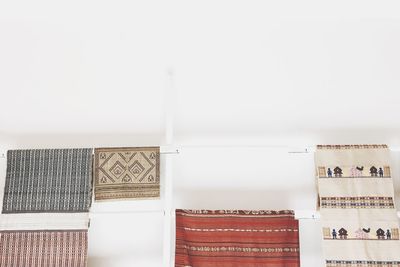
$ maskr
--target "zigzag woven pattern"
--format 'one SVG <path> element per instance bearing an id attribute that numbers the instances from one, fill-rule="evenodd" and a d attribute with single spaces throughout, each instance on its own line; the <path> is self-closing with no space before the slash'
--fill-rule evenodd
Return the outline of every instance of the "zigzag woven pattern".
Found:
<path id="1" fill-rule="evenodd" d="M 3 213 L 24 213 L 47 212 L 88 212 L 91 202 L 92 149 L 39 149 L 37 150 L 9 150 L 7 156 L 7 171 L 3 207 Z"/>

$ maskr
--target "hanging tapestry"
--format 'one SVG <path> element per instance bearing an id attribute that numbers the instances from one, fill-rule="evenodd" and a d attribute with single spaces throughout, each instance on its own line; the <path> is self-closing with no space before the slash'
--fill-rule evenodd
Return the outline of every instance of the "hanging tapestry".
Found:
<path id="1" fill-rule="evenodd" d="M 0 267 L 83 267 L 87 266 L 87 230 L 77 231 L 0 231 Z"/>
<path id="2" fill-rule="evenodd" d="M 299 244 L 298 221 L 294 219 L 294 211 L 257 211 L 235 210 L 176 210 L 176 246 L 175 267 L 182 267 L 249 267 L 257 266 L 280 267 L 300 267 L 299 250 Z"/>
<path id="3" fill-rule="evenodd" d="M 65 230 L 88 229 L 89 225 L 89 213 L 22 213 L 20 214 L 0 214 L 0 231 L 6 230 L 6 231 L 29 230 L 57 230 L 61 229 Z"/>
<path id="4" fill-rule="evenodd" d="M 315 158 L 319 192 L 319 199 L 323 237 L 323 247 L 327 267 L 400 267 L 400 254 L 399 225 L 395 207 L 393 182 L 391 177 L 392 173 L 390 165 L 390 152 L 386 145 L 360 145 L 328 146 L 318 146 Z"/>
<path id="5" fill-rule="evenodd" d="M 144 199 L 159 198 L 160 194 L 160 158 L 159 147 L 145 147 L 141 148 L 99 148 L 95 149 L 95 200 L 139 199 Z"/>
<path id="6" fill-rule="evenodd" d="M 3 213 L 25 213 L 48 212 L 88 212 L 91 202 L 92 151 L 92 149 L 38 149 L 34 150 L 10 150 L 7 154 L 7 170 L 3 206 Z"/>

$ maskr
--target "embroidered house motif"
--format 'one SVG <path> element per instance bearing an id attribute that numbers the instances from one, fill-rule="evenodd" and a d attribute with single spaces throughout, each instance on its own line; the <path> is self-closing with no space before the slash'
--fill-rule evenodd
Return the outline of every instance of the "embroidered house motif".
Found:
<path id="1" fill-rule="evenodd" d="M 358 227 L 356 230 L 352 229 L 346 229 L 343 227 L 333 228 L 332 230 L 328 227 L 323 227 L 323 236 L 324 240 L 332 240 L 336 239 L 345 240 L 399 240 L 398 232 L 399 230 L 398 228 L 386 229 L 386 231 L 381 228 L 375 229 Z M 335 229 L 339 229 L 338 231 Z"/>
<path id="2" fill-rule="evenodd" d="M 370 169 L 370 173 L 372 177 L 374 177 L 378 176 L 378 169 L 374 166 L 373 165 Z"/>
<path id="3" fill-rule="evenodd" d="M 339 167 L 335 167 L 334 169 L 334 173 L 335 177 L 342 177 L 343 172 L 341 168 Z"/>
<path id="4" fill-rule="evenodd" d="M 369 209 L 373 208 L 386 209 L 394 209 L 394 202 L 392 197 L 321 197 L 321 208 L 332 208 L 355 209 Z"/>
<path id="5" fill-rule="evenodd" d="M 348 233 L 346 229 L 342 228 L 339 230 L 339 235 L 340 239 L 347 239 Z"/>
<path id="6" fill-rule="evenodd" d="M 372 165 L 371 166 L 355 165 L 350 166 L 319 166 L 317 174 L 319 178 L 335 178 L 339 179 L 344 178 L 391 178 L 391 172 L 389 166 L 382 166 L 376 167 Z"/>
<path id="7" fill-rule="evenodd" d="M 379 228 L 376 232 L 377 238 L 380 239 L 385 239 L 385 231 L 383 229 Z"/>

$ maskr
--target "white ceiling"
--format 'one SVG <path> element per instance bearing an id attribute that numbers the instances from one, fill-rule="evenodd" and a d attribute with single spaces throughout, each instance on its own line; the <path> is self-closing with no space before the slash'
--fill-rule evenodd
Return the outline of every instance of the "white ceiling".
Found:
<path id="1" fill-rule="evenodd" d="M 167 87 L 167 70 L 173 70 L 174 91 L 171 91 L 175 115 L 175 131 L 182 138 L 195 135 L 226 136 L 233 135 L 327 134 L 340 131 L 350 131 L 354 135 L 366 130 L 373 131 L 378 136 L 392 137 L 400 133 L 400 12 L 398 1 L 301 1 L 152 1 L 70 1 L 62 3 L 55 1 L 26 1 L 0 1 L 0 133 L 21 134 L 42 133 L 163 134 L 165 114 L 165 91 Z"/>

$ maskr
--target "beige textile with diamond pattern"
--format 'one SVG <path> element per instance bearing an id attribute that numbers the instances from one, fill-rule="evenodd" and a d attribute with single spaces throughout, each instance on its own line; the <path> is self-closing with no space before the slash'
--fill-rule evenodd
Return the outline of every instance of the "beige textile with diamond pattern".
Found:
<path id="1" fill-rule="evenodd" d="M 394 201 L 394 192 L 390 162 L 390 151 L 386 145 L 361 145 L 331 146 L 318 146 L 315 157 L 317 180 L 319 191 L 319 203 L 323 233 L 323 248 L 327 267 L 400 267 L 400 255 L 399 224 Z"/>
<path id="2" fill-rule="evenodd" d="M 146 199 L 159 198 L 160 194 L 160 158 L 159 147 L 144 147 L 140 148 L 137 147 L 133 148 L 99 148 L 95 149 L 95 200 L 141 199 Z"/>

